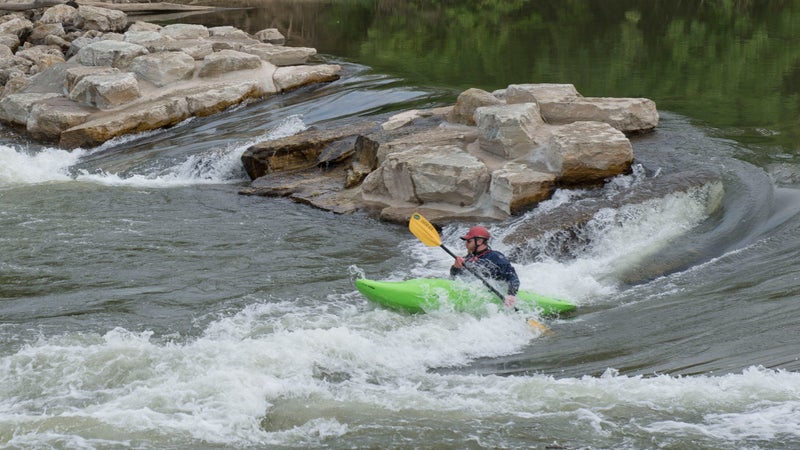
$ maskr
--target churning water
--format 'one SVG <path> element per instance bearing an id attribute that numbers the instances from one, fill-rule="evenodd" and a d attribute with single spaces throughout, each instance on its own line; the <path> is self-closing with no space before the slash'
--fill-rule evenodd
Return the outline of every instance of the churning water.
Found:
<path id="1" fill-rule="evenodd" d="M 601 208 L 584 229 L 587 244 L 565 256 L 548 250 L 517 265 L 524 287 L 574 301 L 580 310 L 573 318 L 546 321 L 555 333 L 541 336 L 519 316 L 492 309 L 479 316 L 444 310 L 413 316 L 377 308 L 355 292 L 351 276 L 387 279 L 442 275 L 451 263 L 446 253 L 422 245 L 404 227 L 382 223 L 364 214 L 338 216 L 279 199 L 237 195 L 247 182 L 238 162 L 243 149 L 264 138 L 295 133 L 318 122 L 437 99 L 434 93 L 385 86 L 387 81 L 350 67 L 344 80 L 146 135 L 116 141 L 96 149 L 72 151 L 38 147 L 7 136 L 0 144 L 0 448 L 536 448 L 790 448 L 800 445 L 800 374 L 797 316 L 800 312 L 800 191 L 791 186 L 776 187 L 765 171 L 733 158 L 729 142 L 714 139 L 679 116 L 664 112 L 657 132 L 634 140 L 638 171 L 613 181 L 601 199 L 666 174 L 702 168 L 720 181 L 626 206 Z M 563 191 L 525 217 L 491 226 L 498 250 L 511 251 L 500 239 L 527 219 L 586 197 L 590 193 Z M 442 235 L 449 248 L 460 249 L 459 235 L 469 224 L 446 226 Z"/>

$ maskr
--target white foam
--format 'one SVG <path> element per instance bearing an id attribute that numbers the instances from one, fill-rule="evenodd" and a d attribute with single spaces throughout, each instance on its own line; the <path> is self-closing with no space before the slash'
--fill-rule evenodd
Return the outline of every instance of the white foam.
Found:
<path id="1" fill-rule="evenodd" d="M 69 181 L 73 180 L 111 186 L 121 186 L 159 188 L 165 188 L 206 184 L 221 184 L 243 181 L 244 174 L 241 164 L 241 156 L 247 148 L 258 142 L 293 135 L 307 128 L 301 116 L 295 115 L 286 118 L 272 129 L 249 141 L 232 143 L 224 148 L 213 148 L 199 154 L 190 155 L 184 160 L 170 167 L 162 169 L 151 169 L 137 173 L 124 175 L 102 171 L 92 172 L 81 170 L 75 175 L 70 174 L 70 169 L 80 162 L 81 157 L 88 154 L 103 151 L 108 145 L 89 151 L 80 149 L 71 151 L 48 149 L 33 153 L 0 145 L 0 185 L 30 184 L 54 181 Z M 132 138 L 128 137 L 116 142 L 116 144 Z"/>
<path id="2" fill-rule="evenodd" d="M 36 184 L 49 182 L 70 181 L 69 168 L 77 162 L 86 152 L 82 150 L 69 151 L 49 148 L 34 152 L 5 145 L 0 145 L 0 187 L 22 184 Z"/>
<path id="3" fill-rule="evenodd" d="M 330 297 L 331 304 L 302 307 L 291 303 L 253 304 L 237 314 L 215 321 L 197 338 L 156 341 L 150 332 L 134 333 L 119 328 L 102 335 L 78 334 L 42 339 L 0 359 L 0 384 L 5 388 L 0 403 L 0 430 L 14 429 L 14 442 L 36 447 L 82 440 L 96 443 L 113 435 L 120 445 L 146 436 L 153 447 L 182 435 L 184 440 L 230 446 L 309 444 L 346 436 L 354 423 L 389 423 L 398 411 L 422 411 L 426 415 L 484 418 L 510 417 L 525 421 L 570 423 L 584 439 L 622 434 L 670 437 L 682 442 L 697 437 L 730 444 L 745 439 L 800 438 L 796 425 L 800 419 L 800 374 L 754 367 L 737 374 L 718 376 L 624 376 L 611 369 L 600 377 L 556 378 L 542 374 L 510 377 L 436 373 L 429 369 L 446 366 L 458 367 L 478 359 L 513 354 L 533 344 L 536 337 L 517 316 L 499 313 L 480 317 L 444 312 L 412 317 L 374 308 L 352 313 L 350 301 Z M 336 410 L 335 418 L 324 411 Z M 110 430 L 110 436 L 95 430 Z"/>
<path id="4" fill-rule="evenodd" d="M 722 193 L 718 185 L 711 184 L 686 192 L 678 192 L 637 204 L 626 205 L 618 209 L 606 208 L 596 213 L 584 229 L 591 244 L 579 252 L 577 257 L 560 261 L 548 258 L 525 264 L 515 264 L 523 288 L 549 296 L 567 299 L 579 305 L 584 305 L 612 296 L 619 291 L 619 275 L 638 266 L 642 260 L 658 252 L 705 220 L 721 199 Z M 440 249 L 427 247 L 415 239 L 410 239 L 408 252 L 418 261 L 414 268 L 398 277 L 446 276 L 453 259 Z M 555 207 L 571 202 L 584 195 L 583 191 L 558 190 L 551 199 L 541 204 L 534 213 L 546 214 Z M 443 243 L 456 254 L 465 254 L 463 242 L 457 237 L 464 234 L 469 227 L 465 226 L 446 226 L 441 233 Z M 510 231 L 507 224 L 487 226 L 493 237 L 491 243 L 492 247 L 508 255 L 514 250 L 503 242 L 504 235 Z M 615 184 L 625 187 L 634 182 L 636 173 Z M 618 189 L 611 186 L 609 196 Z"/>

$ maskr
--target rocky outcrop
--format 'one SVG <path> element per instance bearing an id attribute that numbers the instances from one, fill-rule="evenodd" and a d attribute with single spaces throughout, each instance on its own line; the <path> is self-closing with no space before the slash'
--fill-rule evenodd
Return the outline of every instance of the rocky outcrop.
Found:
<path id="1" fill-rule="evenodd" d="M 18 127 L 37 140 L 56 143 L 62 148 L 93 147 L 117 136 L 174 125 L 190 117 L 214 114 L 250 99 L 256 99 L 309 84 L 332 81 L 339 78 L 340 66 L 326 64 L 312 65 L 307 62 L 317 52 L 313 49 L 284 47 L 284 39 L 278 30 L 268 28 L 253 35 L 229 26 L 208 28 L 201 25 L 175 24 L 164 26 L 142 22 L 130 22 L 123 9 L 131 9 L 132 4 L 107 4 L 80 2 L 78 7 L 60 4 L 35 12 L 0 15 L 0 121 Z"/>
<path id="2" fill-rule="evenodd" d="M 243 194 L 301 196 L 304 202 L 321 208 L 342 212 L 371 208 L 378 209 L 384 220 L 405 222 L 414 209 L 439 222 L 454 220 L 501 220 L 531 208 L 549 197 L 557 186 L 597 186 L 610 177 L 628 172 L 633 161 L 632 147 L 626 134 L 647 132 L 658 124 L 658 115 L 654 103 L 647 99 L 603 99 L 582 97 L 572 85 L 556 84 L 510 85 L 506 90 L 490 93 L 475 88 L 463 92 L 454 106 L 425 111 L 407 111 L 389 118 L 376 130 L 368 127 L 368 132 L 345 127 L 331 134 L 337 136 L 320 146 L 315 134 L 293 136 L 295 144 L 290 152 L 281 140 L 264 142 L 247 149 L 242 158 L 248 173 L 255 181 Z M 333 145 L 349 149 L 341 153 L 347 169 L 330 172 L 340 178 L 338 188 L 329 188 L 326 195 L 316 199 L 306 196 L 309 187 L 296 182 L 299 172 L 316 165 L 312 156 Z M 293 156 L 305 164 L 291 166 L 291 183 L 281 186 L 280 168 L 264 161 L 277 155 L 283 160 Z"/>

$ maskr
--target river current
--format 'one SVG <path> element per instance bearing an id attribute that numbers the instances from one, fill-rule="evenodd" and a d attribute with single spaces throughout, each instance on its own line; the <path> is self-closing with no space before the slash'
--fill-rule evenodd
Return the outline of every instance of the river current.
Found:
<path id="1" fill-rule="evenodd" d="M 352 63 L 341 61 L 346 71 L 342 80 L 282 95 L 162 131 L 116 140 L 97 148 L 68 151 L 36 145 L 0 127 L 0 448 L 160 449 L 285 448 L 695 448 L 699 449 L 790 448 L 800 447 L 800 325 L 800 187 L 783 174 L 745 161 L 746 148 L 676 113 L 663 111 L 656 132 L 633 138 L 636 171 L 612 181 L 603 196 L 663 175 L 698 170 L 718 175 L 722 187 L 666 195 L 632 207 L 602 210 L 587 229 L 593 243 L 568 258 L 546 257 L 516 265 L 525 288 L 575 301 L 579 311 L 574 317 L 544 321 L 554 332 L 542 336 L 518 315 L 491 309 L 479 315 L 443 310 L 412 316 L 375 307 L 354 291 L 352 278 L 396 279 L 443 275 L 451 263 L 446 253 L 424 246 L 403 226 L 383 223 L 366 214 L 336 215 L 281 199 L 238 195 L 248 183 L 238 158 L 249 145 L 267 138 L 292 134 L 325 121 L 444 102 L 452 91 L 411 87 Z M 574 200 L 582 192 L 561 191 L 528 215 L 540 214 Z M 527 217 L 490 225 L 498 250 L 510 252 L 500 239 Z M 449 248 L 461 249 L 457 236 L 471 224 L 445 226 L 441 234 Z"/>

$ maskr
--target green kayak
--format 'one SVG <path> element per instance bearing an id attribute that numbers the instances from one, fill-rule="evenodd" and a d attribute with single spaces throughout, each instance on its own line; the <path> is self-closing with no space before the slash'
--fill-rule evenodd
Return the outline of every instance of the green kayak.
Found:
<path id="1" fill-rule="evenodd" d="M 377 281 L 360 278 L 355 281 L 356 288 L 369 300 L 390 308 L 416 313 L 440 308 L 443 302 L 451 304 L 455 310 L 468 311 L 477 309 L 489 302 L 501 304 L 500 299 L 489 291 L 460 281 L 437 278 L 421 278 L 402 281 Z M 546 315 L 557 315 L 567 313 L 576 309 L 575 305 L 566 301 L 547 297 L 527 291 L 520 290 L 517 295 L 516 307 L 524 311 L 533 311 L 537 310 Z"/>

